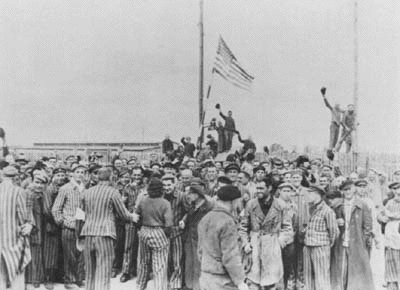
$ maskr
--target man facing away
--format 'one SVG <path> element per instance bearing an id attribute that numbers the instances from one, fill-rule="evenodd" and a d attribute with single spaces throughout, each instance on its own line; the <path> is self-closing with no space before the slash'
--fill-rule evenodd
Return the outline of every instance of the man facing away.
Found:
<path id="1" fill-rule="evenodd" d="M 85 191 L 82 195 L 81 204 L 81 208 L 85 214 L 85 221 L 80 236 L 85 238 L 84 256 L 85 256 L 87 290 L 95 290 L 99 289 L 106 290 L 111 288 L 110 283 L 114 258 L 115 254 L 114 247 L 116 240 L 116 224 L 115 226 L 116 216 L 128 221 L 133 221 L 133 215 L 128 212 L 123 203 L 122 198 L 118 190 L 110 186 L 111 170 L 107 168 L 101 168 L 98 172 L 99 183 L 95 186 Z"/>
<path id="2" fill-rule="evenodd" d="M 219 189 L 217 196 L 216 207 L 203 217 L 198 226 L 198 254 L 201 267 L 200 286 L 202 290 L 213 290 L 217 289 L 222 290 L 248 290 L 248 286 L 245 282 L 245 277 L 244 268 L 241 261 L 241 257 L 238 243 L 239 237 L 234 217 L 232 213 L 238 210 L 241 206 L 240 191 L 234 186 L 228 185 Z"/>

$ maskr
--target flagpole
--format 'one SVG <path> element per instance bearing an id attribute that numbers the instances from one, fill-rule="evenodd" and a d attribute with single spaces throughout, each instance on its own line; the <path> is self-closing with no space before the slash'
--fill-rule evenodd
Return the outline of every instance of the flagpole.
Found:
<path id="1" fill-rule="evenodd" d="M 358 59 L 359 55 L 358 54 L 359 50 L 358 33 L 358 0 L 354 0 L 354 57 L 354 84 L 353 101 L 355 118 L 353 148 L 353 157 L 355 166 L 355 170 L 357 166 L 358 142 L 358 106 L 358 94 L 359 84 L 358 80 L 359 74 L 359 63 Z"/>
<path id="2" fill-rule="evenodd" d="M 199 21 L 200 43 L 200 50 L 199 71 L 199 125 L 201 126 L 203 123 L 203 114 L 204 86 L 204 26 L 203 22 L 204 10 L 204 0 L 200 0 L 199 5 L 200 3 L 200 17 Z"/>

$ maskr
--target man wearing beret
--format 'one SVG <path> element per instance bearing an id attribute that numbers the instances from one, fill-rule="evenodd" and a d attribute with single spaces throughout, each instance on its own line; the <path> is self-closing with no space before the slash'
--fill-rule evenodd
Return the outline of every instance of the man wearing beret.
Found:
<path id="1" fill-rule="evenodd" d="M 216 206 L 207 214 L 201 220 L 198 227 L 198 235 L 199 239 L 198 246 L 198 254 L 201 268 L 200 281 L 200 285 L 201 289 L 206 290 L 224 289 L 229 290 L 247 290 L 248 288 L 245 282 L 245 275 L 238 244 L 239 237 L 233 213 L 237 211 L 241 206 L 240 191 L 234 186 L 229 185 L 220 188 L 217 194 Z"/>
<path id="2" fill-rule="evenodd" d="M 249 285 L 249 289 L 259 290 L 262 286 L 264 289 L 275 289 L 275 284 L 279 282 L 283 277 L 282 250 L 289 242 L 289 237 L 292 232 L 292 223 L 288 214 L 288 210 L 282 200 L 276 198 L 271 194 L 272 186 L 271 180 L 264 180 L 256 183 L 256 198 L 249 201 L 246 206 L 241 220 L 240 235 L 242 240 L 244 253 L 248 254 L 251 253 L 252 259 L 252 264 L 247 275 Z"/>
<path id="3" fill-rule="evenodd" d="M 149 194 L 141 200 L 136 211 L 141 228 L 139 232 L 139 256 L 138 267 L 137 288 L 140 290 L 146 289 L 151 268 L 154 274 L 154 290 L 166 290 L 168 287 L 168 264 L 169 242 L 170 231 L 173 224 L 172 212 L 170 203 L 163 197 L 163 182 L 158 178 L 151 178 L 147 189 Z"/>
<path id="4" fill-rule="evenodd" d="M 53 172 L 53 176 L 50 185 L 48 185 L 44 193 L 43 200 L 44 198 L 44 206 L 43 210 L 44 214 L 45 230 L 44 243 L 44 247 L 46 250 L 44 253 L 45 279 L 45 285 L 47 289 L 52 289 L 56 279 L 57 269 L 62 269 L 60 262 L 60 255 L 62 252 L 60 251 L 61 243 L 61 228 L 56 223 L 51 212 L 53 205 L 61 187 L 65 184 L 66 176 L 66 169 L 62 168 L 56 168 Z"/>
<path id="5" fill-rule="evenodd" d="M 0 184 L 0 194 L 1 198 L 0 209 L 0 247 L 1 251 L 0 268 L 0 289 L 20 290 L 25 288 L 24 281 L 24 273 L 26 266 L 31 262 L 31 253 L 29 245 L 27 241 L 33 227 L 32 224 L 33 223 L 32 216 L 28 214 L 25 194 L 21 188 L 13 185 L 12 178 L 19 173 L 14 167 L 8 166 L 2 170 L 2 181 Z"/>
<path id="6" fill-rule="evenodd" d="M 184 273 L 185 277 L 185 283 L 187 288 L 195 290 L 200 290 L 199 277 L 200 279 L 201 267 L 197 254 L 198 250 L 198 225 L 202 218 L 213 208 L 214 204 L 212 200 L 205 194 L 206 192 L 205 187 L 200 184 L 192 183 L 189 190 L 187 197 L 189 205 L 189 210 L 185 220 L 181 225 L 184 230 L 183 240 L 184 242 L 185 269 Z"/>
<path id="7" fill-rule="evenodd" d="M 343 202 L 334 208 L 340 232 L 339 237 L 336 241 L 332 252 L 331 271 L 332 289 L 337 290 L 368 289 L 375 289 L 374 285 L 370 263 L 369 250 L 371 246 L 373 236 L 371 212 L 367 204 L 360 199 L 355 194 L 355 186 L 351 180 L 345 180 L 339 188 L 344 197 Z"/>
<path id="8" fill-rule="evenodd" d="M 169 271 L 168 275 L 169 281 L 169 289 L 178 289 L 182 288 L 182 277 L 183 273 L 182 270 L 183 256 L 182 231 L 179 227 L 179 222 L 183 219 L 187 212 L 188 204 L 184 193 L 176 189 L 176 178 L 172 175 L 164 175 L 162 178 L 164 197 L 171 205 L 173 224 L 171 231 L 171 236 L 169 254 Z M 204 184 L 202 180 L 198 178 L 192 178 L 192 183 L 196 181 Z"/>
<path id="9" fill-rule="evenodd" d="M 337 237 L 339 232 L 335 214 L 331 208 L 327 205 L 323 199 L 325 195 L 325 191 L 318 186 L 313 185 L 308 188 L 305 196 L 307 201 L 310 205 L 310 218 L 305 231 L 304 243 L 305 245 L 303 252 L 304 258 L 304 264 L 305 286 L 307 290 L 331 289 L 330 266 L 330 261 L 331 249 Z M 349 288 L 352 289 L 359 289 L 357 288 Z"/>
<path id="10" fill-rule="evenodd" d="M 32 213 L 35 226 L 35 231 L 30 237 L 30 241 L 32 257 L 32 262 L 27 266 L 25 274 L 25 281 L 29 290 L 40 286 L 40 284 L 44 282 L 44 241 L 45 231 L 43 214 L 44 216 L 43 207 L 44 209 L 43 193 L 45 190 L 48 180 L 47 176 L 41 174 L 33 175 L 33 181 L 27 192 L 28 198 L 32 201 L 29 205 L 28 208 Z"/>
<path id="11" fill-rule="evenodd" d="M 62 236 L 62 243 L 64 260 L 65 282 L 65 287 L 68 289 L 77 289 L 78 287 L 83 285 L 84 272 L 83 267 L 83 255 L 77 248 L 76 244 L 77 234 L 75 230 L 76 228 L 76 211 L 80 204 L 81 195 L 85 188 L 84 180 L 87 171 L 85 166 L 79 164 L 72 168 L 72 177 L 70 182 L 61 187 L 59 193 L 56 198 L 52 209 L 52 213 L 56 222 L 62 229 L 61 238 Z"/>

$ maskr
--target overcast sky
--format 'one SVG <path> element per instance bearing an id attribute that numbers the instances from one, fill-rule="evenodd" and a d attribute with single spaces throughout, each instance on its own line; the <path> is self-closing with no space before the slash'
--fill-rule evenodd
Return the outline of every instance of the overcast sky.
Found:
<path id="1" fill-rule="evenodd" d="M 166 132 L 175 140 L 183 135 L 198 136 L 198 41 L 199 0 L 117 0 L 113 1 L 75 0 L 23 1 L 9 0 L 0 2 L 0 33 L 2 40 L 0 55 L 0 124 L 5 127 L 10 144 L 30 144 L 41 141 L 126 141 L 149 141 L 162 140 Z M 259 146 L 273 143 L 327 146 L 330 117 L 318 90 L 322 85 L 326 86 L 328 99 L 346 105 L 352 102 L 354 77 L 353 48 L 353 0 L 322 1 L 308 0 L 284 0 L 278 1 L 256 0 L 205 0 L 205 87 L 211 82 L 211 70 L 219 38 L 221 34 L 239 61 L 255 78 L 252 94 L 240 91 L 217 76 L 213 80 L 210 117 L 215 115 L 214 103 L 220 102 L 224 110 L 232 109 L 239 129 L 246 136 L 251 134 Z M 400 93 L 399 86 L 400 2 L 396 0 L 361 0 L 359 6 L 360 70 L 359 109 L 359 129 L 360 147 L 370 150 L 398 152 L 400 141 Z"/>

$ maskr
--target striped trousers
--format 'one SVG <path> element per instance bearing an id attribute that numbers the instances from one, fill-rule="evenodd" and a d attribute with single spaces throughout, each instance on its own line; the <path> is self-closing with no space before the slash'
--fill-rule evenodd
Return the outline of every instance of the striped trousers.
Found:
<path id="1" fill-rule="evenodd" d="M 123 260 L 122 272 L 123 274 L 127 274 L 132 277 L 135 273 L 136 272 L 136 268 L 138 248 L 138 243 L 137 228 L 135 224 L 133 223 L 127 223 L 125 226 L 125 244 Z"/>
<path id="2" fill-rule="evenodd" d="M 331 289 L 330 274 L 330 255 L 331 249 L 329 245 L 325 246 L 305 246 L 303 250 L 304 258 L 304 265 L 305 285 L 307 290 L 314 290 Z"/>
<path id="3" fill-rule="evenodd" d="M 43 249 L 43 245 L 41 244 L 31 244 L 31 253 L 32 259 L 31 263 L 28 264 L 25 270 L 25 282 L 31 284 L 35 283 L 40 284 L 44 282 L 44 264 Z"/>
<path id="4" fill-rule="evenodd" d="M 167 274 L 168 262 L 169 242 L 162 228 L 152 228 L 143 226 L 139 232 L 139 254 L 137 266 L 138 275 L 137 280 L 138 289 L 142 290 L 146 289 L 151 266 L 154 276 L 155 290 L 167 290 L 168 283 Z"/>
<path id="5" fill-rule="evenodd" d="M 73 283 L 82 283 L 84 276 L 84 267 L 83 256 L 81 252 L 77 250 L 76 243 L 77 240 L 75 230 L 67 228 L 63 228 L 61 236 L 63 252 L 64 260 L 65 282 L 66 284 Z"/>
<path id="6" fill-rule="evenodd" d="M 56 282 L 56 271 L 59 271 L 60 261 L 62 251 L 60 251 L 61 243 L 61 232 L 50 233 L 46 232 L 44 239 L 44 256 L 45 278 L 45 282 Z"/>
<path id="7" fill-rule="evenodd" d="M 86 269 L 86 290 L 109 290 L 111 287 L 111 281 L 112 269 L 113 261 L 115 257 L 115 240 L 110 237 L 88 236 L 85 239 L 85 246 L 84 253 Z"/>
<path id="8" fill-rule="evenodd" d="M 388 281 L 388 290 L 400 290 L 400 250 L 398 250 L 386 247 L 385 250 L 385 279 L 387 283 Z"/>
<path id="9" fill-rule="evenodd" d="M 124 252 L 125 238 L 125 224 L 120 222 L 116 222 L 116 233 L 115 254 L 115 258 L 113 264 L 113 271 L 120 272 L 122 269 Z"/>
<path id="10" fill-rule="evenodd" d="M 176 288 L 182 288 L 182 277 L 183 255 L 183 248 L 182 237 L 179 230 L 172 231 L 170 244 L 169 257 L 168 268 L 169 288 L 173 289 Z"/>
<path id="11" fill-rule="evenodd" d="M 6 265 L 2 257 L 0 255 L 0 289 L 17 290 L 25 289 L 25 277 L 24 273 L 19 273 L 11 283 L 11 285 L 8 285 L 9 283 L 8 275 Z M 8 289 L 7 286 L 11 286 Z"/>

